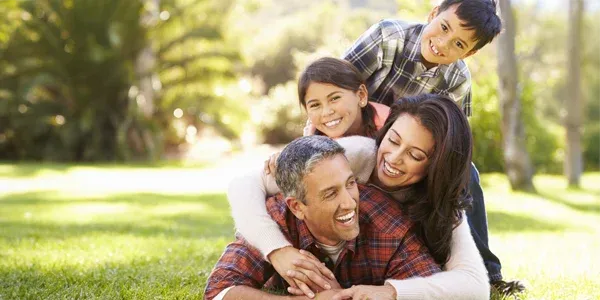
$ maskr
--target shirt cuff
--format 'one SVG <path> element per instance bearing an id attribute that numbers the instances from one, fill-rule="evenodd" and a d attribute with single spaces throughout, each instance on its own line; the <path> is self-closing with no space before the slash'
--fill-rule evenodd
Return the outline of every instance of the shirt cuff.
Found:
<path id="1" fill-rule="evenodd" d="M 214 298 L 212 299 L 215 300 L 223 300 L 225 296 L 225 294 L 232 288 L 236 286 L 232 286 L 230 287 L 229 287 L 223 290 Z"/>
<path id="2" fill-rule="evenodd" d="M 424 294 L 421 287 L 417 286 L 413 283 L 409 284 L 405 284 L 402 280 L 395 280 L 389 279 L 384 282 L 390 285 L 396 290 L 397 300 L 411 299 L 420 300 L 424 300 Z"/>

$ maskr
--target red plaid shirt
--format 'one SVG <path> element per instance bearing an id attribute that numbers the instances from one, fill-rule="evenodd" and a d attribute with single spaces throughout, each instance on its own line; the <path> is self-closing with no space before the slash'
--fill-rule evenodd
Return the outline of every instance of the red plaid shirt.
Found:
<path id="1" fill-rule="evenodd" d="M 359 185 L 360 192 L 359 215 L 360 232 L 357 238 L 347 242 L 334 266 L 329 258 L 316 247 L 315 241 L 304 222 L 296 218 L 288 209 L 281 195 L 269 198 L 266 203 L 269 214 L 279 225 L 286 236 L 295 247 L 309 251 L 319 258 L 332 270 L 341 286 L 345 288 L 360 284 L 369 285 L 383 285 L 386 279 L 404 279 L 417 276 L 425 277 L 440 271 L 440 267 L 434 261 L 416 234 L 412 222 L 402 212 L 395 202 L 376 189 Z M 279 289 L 284 290 L 287 286 L 286 282 L 278 275 L 257 249 L 239 237 L 236 241 L 228 245 L 208 279 L 205 295 L 205 299 L 212 299 L 226 288 L 241 285 L 257 288 Z"/>

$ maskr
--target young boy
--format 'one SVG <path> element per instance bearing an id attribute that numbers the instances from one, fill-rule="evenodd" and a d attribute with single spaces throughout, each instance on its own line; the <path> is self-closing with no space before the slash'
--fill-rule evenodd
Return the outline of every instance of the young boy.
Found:
<path id="1" fill-rule="evenodd" d="M 501 21 L 496 12 L 496 3 L 492 0 L 444 0 L 430 12 L 427 24 L 413 24 L 398 20 L 384 20 L 372 26 L 346 51 L 343 58 L 355 65 L 366 79 L 370 100 L 389 105 L 401 97 L 427 93 L 447 94 L 460 105 L 467 116 L 471 116 L 471 82 L 469 70 L 462 59 L 475 54 L 478 50 L 492 41 L 501 32 Z M 500 260 L 489 250 L 488 243 L 487 220 L 482 192 L 479 182 L 479 174 L 473 165 L 470 191 L 473 198 L 473 208 L 467 214 L 473 236 L 488 271 L 491 284 L 504 293 L 520 292 L 524 287 L 518 282 L 507 283 L 502 280 Z"/>

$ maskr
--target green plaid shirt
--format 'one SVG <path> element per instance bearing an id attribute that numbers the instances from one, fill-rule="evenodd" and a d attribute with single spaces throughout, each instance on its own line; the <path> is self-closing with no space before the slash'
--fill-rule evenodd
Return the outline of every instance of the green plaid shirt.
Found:
<path id="1" fill-rule="evenodd" d="M 424 24 L 413 24 L 398 20 L 382 20 L 367 30 L 344 54 L 343 58 L 356 66 L 366 79 L 370 100 L 388 105 L 392 104 L 397 98 L 427 93 L 443 94 L 450 97 L 460 105 L 467 116 L 471 116 L 471 82 L 470 73 L 466 64 L 461 59 L 449 65 L 439 65 L 428 70 L 421 61 L 420 42 Z"/>

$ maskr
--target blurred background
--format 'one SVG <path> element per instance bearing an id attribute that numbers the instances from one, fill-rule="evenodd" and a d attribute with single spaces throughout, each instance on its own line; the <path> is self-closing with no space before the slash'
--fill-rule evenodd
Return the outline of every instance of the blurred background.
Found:
<path id="1" fill-rule="evenodd" d="M 335 1 L 300 0 L 155 0 L 133 1 L 103 0 L 52 0 L 30 1 L 3 0 L 0 7 L 0 161 L 117 162 L 175 160 L 210 161 L 221 155 L 263 143 L 283 144 L 301 135 L 305 116 L 297 103 L 296 76 L 311 59 L 326 55 L 338 56 L 365 30 L 379 19 L 397 17 L 423 23 L 436 1 L 339 0 Z M 562 173 L 565 159 L 565 118 L 568 106 L 577 105 L 583 113 L 578 123 L 585 170 L 598 170 L 600 163 L 600 24 L 600 5 L 595 1 L 567 0 L 512 0 L 515 17 L 515 55 L 518 65 L 518 82 L 526 144 L 534 169 L 542 173 Z M 504 171 L 500 107 L 498 94 L 497 49 L 496 42 L 467 60 L 473 79 L 473 116 L 470 120 L 475 138 L 474 161 L 482 172 Z M 580 101 L 572 101 L 575 93 L 569 85 L 569 2 L 582 2 L 580 51 Z"/>
<path id="2" fill-rule="evenodd" d="M 254 166 L 260 166 L 270 153 L 301 134 L 306 115 L 298 105 L 295 78 L 308 62 L 323 55 L 340 56 L 370 25 L 386 17 L 422 22 L 438 0 L 11 0 L 0 0 L 0 229 L 0 299 L 200 299 L 212 267 L 234 235 L 226 194 L 228 180 Z M 600 292 L 600 221 L 600 27 L 600 3 L 595 0 L 502 0 L 505 33 L 466 61 L 473 77 L 473 115 L 470 119 L 474 137 L 474 161 L 481 172 L 490 232 L 490 248 L 501 258 L 504 278 L 524 280 L 529 287 L 522 299 L 598 299 Z M 494 292 L 491 299 L 505 299 Z"/>

